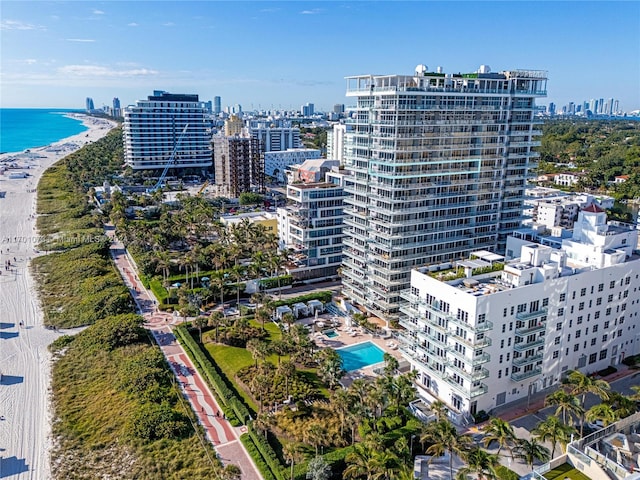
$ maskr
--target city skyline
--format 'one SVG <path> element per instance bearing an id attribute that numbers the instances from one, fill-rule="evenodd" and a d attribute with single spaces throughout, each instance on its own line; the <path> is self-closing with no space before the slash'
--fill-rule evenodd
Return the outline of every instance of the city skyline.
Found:
<path id="1" fill-rule="evenodd" d="M 175 93 L 196 93 L 205 101 L 220 95 L 223 106 L 241 104 L 245 110 L 294 109 L 312 102 L 318 111 L 330 111 L 334 103 L 345 103 L 345 75 L 412 73 L 416 64 L 426 64 L 432 71 L 438 66 L 451 73 L 476 71 L 481 64 L 491 65 L 493 72 L 525 67 L 549 71 L 548 101 L 561 106 L 576 98 L 619 97 L 621 110 L 630 111 L 640 109 L 640 33 L 637 28 L 640 6 L 637 2 L 374 2 L 67 2 L 3 2 L 1 38 L 4 47 L 1 63 L 2 107 L 80 108 L 86 96 L 94 98 L 96 106 L 109 105 L 114 96 L 121 98 L 123 107 L 146 97 L 149 90 L 160 89 Z"/>

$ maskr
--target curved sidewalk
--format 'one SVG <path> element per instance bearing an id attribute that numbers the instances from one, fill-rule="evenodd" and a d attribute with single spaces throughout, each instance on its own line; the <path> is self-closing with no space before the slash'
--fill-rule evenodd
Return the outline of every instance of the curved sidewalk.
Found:
<path id="1" fill-rule="evenodd" d="M 225 465 L 231 463 L 237 465 L 241 470 L 243 480 L 263 480 L 253 461 L 240 441 L 239 436 L 246 431 L 246 427 L 234 428 L 225 418 L 212 393 L 171 331 L 171 326 L 179 323 L 181 319 L 165 312 L 159 312 L 156 308 L 156 302 L 152 295 L 144 286 L 137 275 L 134 267 L 123 245 L 115 238 L 113 229 L 107 227 L 106 234 L 111 240 L 110 251 L 115 264 L 123 278 L 145 322 L 144 326 L 151 332 L 162 351 L 179 383 L 184 398 L 188 400 L 200 424 L 205 431 L 207 438 L 214 446 L 219 458 Z"/>

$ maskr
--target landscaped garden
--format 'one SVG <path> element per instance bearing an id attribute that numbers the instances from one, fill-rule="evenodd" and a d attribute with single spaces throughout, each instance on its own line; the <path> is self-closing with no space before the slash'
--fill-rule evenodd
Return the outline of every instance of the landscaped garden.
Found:
<path id="1" fill-rule="evenodd" d="M 555 479 L 563 480 L 567 479 L 574 480 L 590 480 L 588 476 L 585 475 L 575 468 L 569 464 L 566 463 L 544 474 L 545 480 L 557 480 Z"/>

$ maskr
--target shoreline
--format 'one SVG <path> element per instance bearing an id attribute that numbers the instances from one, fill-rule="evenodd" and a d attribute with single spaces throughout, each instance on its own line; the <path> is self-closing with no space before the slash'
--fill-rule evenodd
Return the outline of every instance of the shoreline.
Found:
<path id="1" fill-rule="evenodd" d="M 0 271 L 0 302 L 2 306 L 0 326 L 0 370 L 2 377 L 0 384 L 0 436 L 3 440 L 0 469 L 3 475 L 16 479 L 51 478 L 50 449 L 52 444 L 51 429 L 53 411 L 50 404 L 51 358 L 47 346 L 62 334 L 73 331 L 56 332 L 45 328 L 36 284 L 30 272 L 30 259 L 42 254 L 36 252 L 34 243 L 23 239 L 37 240 L 38 233 L 35 228 L 37 194 L 36 189 L 42 173 L 53 164 L 86 145 L 103 137 L 118 124 L 109 120 L 76 113 L 69 113 L 75 118 L 81 120 L 88 129 L 44 146 L 0 155 L 0 191 L 5 193 L 0 198 L 0 257 L 2 264 Z M 10 178 L 11 174 L 26 174 L 19 178 Z"/>

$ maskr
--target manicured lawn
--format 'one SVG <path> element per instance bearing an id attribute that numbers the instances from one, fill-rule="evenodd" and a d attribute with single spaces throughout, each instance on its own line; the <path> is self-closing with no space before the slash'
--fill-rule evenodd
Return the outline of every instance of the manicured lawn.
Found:
<path id="1" fill-rule="evenodd" d="M 567 463 L 566 463 L 544 474 L 544 477 L 548 480 L 556 480 L 554 479 L 564 480 L 564 478 L 568 478 L 572 480 L 590 480 L 588 477 Z"/>

